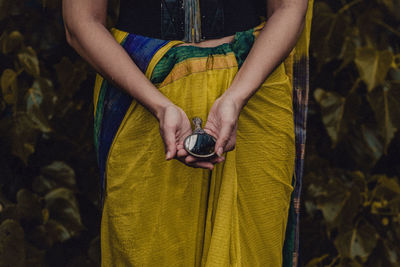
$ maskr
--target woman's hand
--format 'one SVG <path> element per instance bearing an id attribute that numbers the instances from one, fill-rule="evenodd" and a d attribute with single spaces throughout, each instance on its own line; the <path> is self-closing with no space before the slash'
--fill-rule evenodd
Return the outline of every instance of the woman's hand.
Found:
<path id="1" fill-rule="evenodd" d="M 184 148 L 183 143 L 179 143 L 178 148 L 177 156 L 181 161 L 190 166 L 205 168 L 212 170 L 214 165 L 226 160 L 222 155 L 225 152 L 233 150 L 235 146 L 236 140 L 237 123 L 240 111 L 243 106 L 229 94 L 225 94 L 216 100 L 210 110 L 204 130 L 209 134 L 213 136 L 217 139 L 215 147 L 216 156 L 206 161 L 201 159 L 196 158 L 188 154 Z"/>
<path id="2" fill-rule="evenodd" d="M 171 104 L 163 109 L 163 111 L 159 119 L 160 133 L 164 143 L 166 155 L 166 160 L 171 160 L 176 156 L 177 148 L 178 144 L 182 143 L 186 136 L 190 135 L 192 131 L 190 123 L 187 116 L 183 110 L 175 105 Z"/>
<path id="3" fill-rule="evenodd" d="M 215 101 L 209 113 L 207 121 L 204 130 L 209 134 L 213 136 L 217 139 L 215 147 L 215 151 L 220 158 L 224 152 L 230 151 L 234 149 L 236 143 L 237 125 L 238 118 L 241 110 L 242 105 L 239 105 L 237 101 L 226 93 Z"/>
<path id="4" fill-rule="evenodd" d="M 187 116 L 183 110 L 175 105 L 171 104 L 164 108 L 160 115 L 158 117 L 160 125 L 160 133 L 164 143 L 166 155 L 166 160 L 170 160 L 174 158 L 178 159 L 183 163 L 191 167 L 208 169 L 212 170 L 215 164 L 220 162 L 224 159 L 219 157 L 213 159 L 209 161 L 199 161 L 194 158 L 187 153 L 183 146 L 184 139 L 192 133 L 191 125 Z"/>

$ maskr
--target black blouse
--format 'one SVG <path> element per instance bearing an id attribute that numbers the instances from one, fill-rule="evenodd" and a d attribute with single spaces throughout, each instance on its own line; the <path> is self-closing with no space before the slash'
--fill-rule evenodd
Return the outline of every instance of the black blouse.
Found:
<path id="1" fill-rule="evenodd" d="M 184 2 L 190 0 L 120 0 L 120 13 L 116 28 L 125 31 L 154 38 L 173 40 L 181 40 L 184 38 L 185 18 Z M 266 12 L 266 0 L 199 0 L 201 21 L 201 39 L 214 39 L 232 35 L 239 31 L 243 31 L 256 26 L 260 23 L 260 16 L 265 16 Z"/>

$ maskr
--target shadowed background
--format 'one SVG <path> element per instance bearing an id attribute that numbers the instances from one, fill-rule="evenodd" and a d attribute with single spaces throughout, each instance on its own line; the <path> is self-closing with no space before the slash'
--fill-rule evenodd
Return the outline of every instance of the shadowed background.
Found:
<path id="1" fill-rule="evenodd" d="M 400 94 L 400 0 L 342 1 L 316 0 L 311 39 L 310 84 L 306 159 L 302 205 L 301 238 L 301 266 L 399 266 L 400 258 Z M 0 266 L 99 266 L 99 181 L 96 157 L 93 144 L 93 122 L 92 90 L 95 73 L 66 43 L 61 15 L 61 0 L 0 0 L 0 72 L 1 76 L 0 111 Z M 118 13 L 118 0 L 110 1 L 108 28 L 115 23 Z"/>

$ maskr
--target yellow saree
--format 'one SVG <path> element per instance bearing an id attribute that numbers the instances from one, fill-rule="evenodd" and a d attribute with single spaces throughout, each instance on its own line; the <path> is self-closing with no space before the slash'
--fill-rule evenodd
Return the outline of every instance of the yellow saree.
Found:
<path id="1" fill-rule="evenodd" d="M 286 61 L 276 68 L 243 109 L 239 118 L 236 149 L 226 154 L 226 160 L 212 171 L 190 168 L 177 161 L 165 161 L 163 145 L 159 132 L 157 120 L 140 104 L 98 76 L 95 88 L 95 139 L 102 176 L 103 194 L 103 205 L 101 231 L 102 266 L 282 266 L 285 259 L 294 256 L 294 260 L 286 260 L 285 266 L 297 265 L 296 233 L 293 227 L 289 235 L 286 227 L 291 216 L 292 226 L 296 226 L 293 188 L 299 177 L 295 174 L 299 152 L 297 148 L 296 119 L 294 100 L 293 73 L 296 56 L 295 50 Z M 139 67 L 160 91 L 185 111 L 189 118 L 197 116 L 206 121 L 209 109 L 216 99 L 227 89 L 244 60 L 262 25 L 254 29 L 236 34 L 232 43 L 210 48 L 202 48 L 190 46 L 176 46 L 182 42 L 157 40 L 114 30 L 114 36 L 128 52 Z M 290 236 L 289 248 L 283 249 L 286 235 Z M 308 38 L 307 25 L 304 40 Z M 282 257 L 282 252 L 290 254 Z"/>

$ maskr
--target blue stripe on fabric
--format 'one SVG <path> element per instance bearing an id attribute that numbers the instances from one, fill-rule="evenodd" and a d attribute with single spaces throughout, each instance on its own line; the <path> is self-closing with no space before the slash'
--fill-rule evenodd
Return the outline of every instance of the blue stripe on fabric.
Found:
<path id="1" fill-rule="evenodd" d="M 158 39 L 149 38 L 144 36 L 129 34 L 125 40 L 124 47 L 130 56 L 136 64 L 141 70 L 142 72 L 146 71 L 148 65 L 156 51 L 157 51 L 162 47 L 168 43 L 169 41 Z"/>
<path id="2" fill-rule="evenodd" d="M 103 202 L 106 185 L 106 179 L 105 174 L 108 155 L 111 145 L 120 126 L 132 101 L 132 97 L 119 88 L 107 82 L 108 86 L 104 88 L 106 91 L 103 106 L 103 112 L 100 129 L 99 138 L 98 157 L 101 187 L 101 197 Z M 144 74 L 148 66 L 155 53 L 170 41 L 155 39 L 132 34 L 128 34 L 122 45 L 132 59 Z"/>

